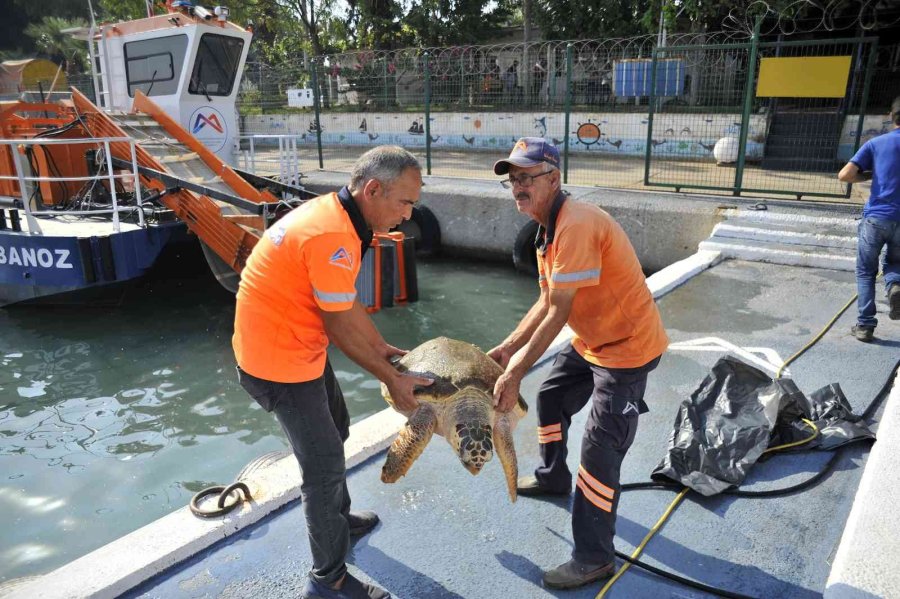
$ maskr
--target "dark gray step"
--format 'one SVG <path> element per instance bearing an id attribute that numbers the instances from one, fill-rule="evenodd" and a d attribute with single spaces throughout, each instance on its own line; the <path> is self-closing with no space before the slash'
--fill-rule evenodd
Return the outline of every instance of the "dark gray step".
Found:
<path id="1" fill-rule="evenodd" d="M 818 160 L 830 160 L 835 158 L 837 151 L 835 147 L 829 148 L 816 147 L 804 148 L 799 148 L 795 146 L 773 145 L 767 142 L 765 148 L 765 156 L 768 158 L 788 158 Z"/>
<path id="2" fill-rule="evenodd" d="M 761 165 L 763 169 L 785 171 L 812 172 L 832 172 L 836 174 L 842 165 L 838 160 L 832 159 L 824 159 L 773 157 L 766 156 L 762 161 Z"/>

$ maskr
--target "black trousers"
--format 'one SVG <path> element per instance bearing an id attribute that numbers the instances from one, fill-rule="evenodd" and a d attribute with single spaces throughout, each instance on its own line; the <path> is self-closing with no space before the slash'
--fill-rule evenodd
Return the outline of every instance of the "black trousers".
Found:
<path id="1" fill-rule="evenodd" d="M 301 495 L 313 561 L 312 578 L 331 587 L 346 573 L 345 559 L 349 549 L 349 526 L 347 518 L 351 502 L 346 482 L 345 461 L 343 443 L 348 437 L 350 420 L 343 396 L 330 364 L 326 363 L 324 374 L 315 380 L 299 383 L 280 383 L 257 378 L 237 368 L 241 385 L 264 409 L 275 414 L 289 441 L 301 471 Z"/>
<path id="2" fill-rule="evenodd" d="M 623 369 L 605 368 L 592 364 L 583 358 L 570 345 L 558 355 L 550 373 L 542 384 L 537 396 L 538 432 L 541 462 L 534 474 L 542 485 L 557 491 L 571 490 L 572 474 L 566 464 L 568 433 L 572 418 L 590 401 L 591 406 L 582 441 L 581 460 L 576 479 L 576 487 L 572 510 L 574 548 L 572 556 L 581 563 L 598 564 L 612 562 L 615 558 L 613 540 L 615 533 L 615 519 L 619 500 L 621 464 L 635 437 L 639 414 L 649 411 L 644 399 L 648 374 L 659 365 L 659 357 L 640 367 Z"/>

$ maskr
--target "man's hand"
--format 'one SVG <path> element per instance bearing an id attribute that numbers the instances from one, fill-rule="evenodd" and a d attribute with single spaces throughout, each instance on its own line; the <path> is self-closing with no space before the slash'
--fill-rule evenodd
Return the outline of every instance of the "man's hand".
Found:
<path id="1" fill-rule="evenodd" d="M 419 404 L 414 395 L 414 388 L 420 386 L 429 386 L 434 382 L 433 379 L 407 374 L 402 374 L 398 373 L 395 377 L 385 383 L 392 399 L 398 412 L 408 415 L 417 408 Z"/>
<path id="2" fill-rule="evenodd" d="M 498 379 L 495 384 L 493 395 L 493 401 L 495 409 L 500 412 L 509 412 L 515 405 L 518 399 L 521 381 L 521 377 L 507 371 L 502 374 Z"/>
<path id="3" fill-rule="evenodd" d="M 502 344 L 495 347 L 488 352 L 487 355 L 499 364 L 501 367 L 506 368 L 514 352 L 511 351 L 508 347 Z"/>
<path id="4" fill-rule="evenodd" d="M 386 343 L 385 343 L 380 347 L 379 351 L 382 357 L 390 362 L 393 357 L 397 356 L 402 357 L 408 353 L 408 350 L 403 350 Z"/>

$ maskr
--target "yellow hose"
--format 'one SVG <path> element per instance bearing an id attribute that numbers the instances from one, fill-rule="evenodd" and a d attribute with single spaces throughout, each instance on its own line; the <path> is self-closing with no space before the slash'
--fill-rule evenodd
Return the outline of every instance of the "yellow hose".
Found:
<path id="1" fill-rule="evenodd" d="M 686 486 L 677 495 L 660 518 L 647 534 L 631 555 L 632 559 L 637 559 L 641 554 L 649 541 L 662 526 L 674 510 L 690 489 Z M 611 577 L 597 595 L 595 599 L 602 599 L 609 590 L 631 565 L 630 562 L 625 562 L 612 578 Z"/>
<path id="2" fill-rule="evenodd" d="M 857 299 L 856 293 L 835 315 L 814 338 L 785 361 L 778 370 L 775 379 L 781 378 L 784 369 L 819 341 L 843 314 Z M 637 559 L 641 554 L 649 541 L 663 525 L 686 495 L 690 489 L 686 486 L 678 494 L 631 555 L 632 559 Z M 765 449 L 763 454 L 798 446 L 812 441 L 818 436 L 819 431 L 815 424 L 806 418 L 802 418 L 803 422 L 812 429 L 812 434 L 808 437 L 801 440 Z M 608 580 L 594 599 L 602 599 L 615 583 L 631 566 L 631 562 L 625 562 L 615 575 Z"/>

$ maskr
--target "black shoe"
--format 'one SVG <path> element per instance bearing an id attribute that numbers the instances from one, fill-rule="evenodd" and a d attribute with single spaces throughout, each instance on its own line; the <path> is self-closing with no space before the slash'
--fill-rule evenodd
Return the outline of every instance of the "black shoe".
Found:
<path id="1" fill-rule="evenodd" d="M 517 491 L 519 495 L 526 496 L 557 495 L 568 495 L 571 489 L 558 490 L 543 486 L 535 476 L 520 477 L 517 481 Z"/>
<path id="2" fill-rule="evenodd" d="M 613 576 L 616 570 L 614 563 L 595 565 L 583 564 L 573 559 L 543 574 L 544 587 L 556 589 L 572 589 L 603 579 Z"/>
<path id="3" fill-rule="evenodd" d="M 301 596 L 304 599 L 390 599 L 391 595 L 382 589 L 373 585 L 363 583 L 348 573 L 345 576 L 341 589 L 332 589 L 324 584 L 308 579 L 307 584 Z"/>
<path id="4" fill-rule="evenodd" d="M 900 283 L 891 284 L 888 294 L 888 302 L 890 307 L 889 318 L 892 320 L 900 320 Z"/>
<path id="5" fill-rule="evenodd" d="M 364 511 L 350 511 L 348 516 L 349 532 L 351 536 L 361 536 L 366 534 L 374 528 L 379 523 L 379 518 L 375 512 L 366 510 Z"/>
<path id="6" fill-rule="evenodd" d="M 864 342 L 871 342 L 874 337 L 874 327 L 870 326 L 856 324 L 851 327 L 851 334 L 858 340 Z"/>

